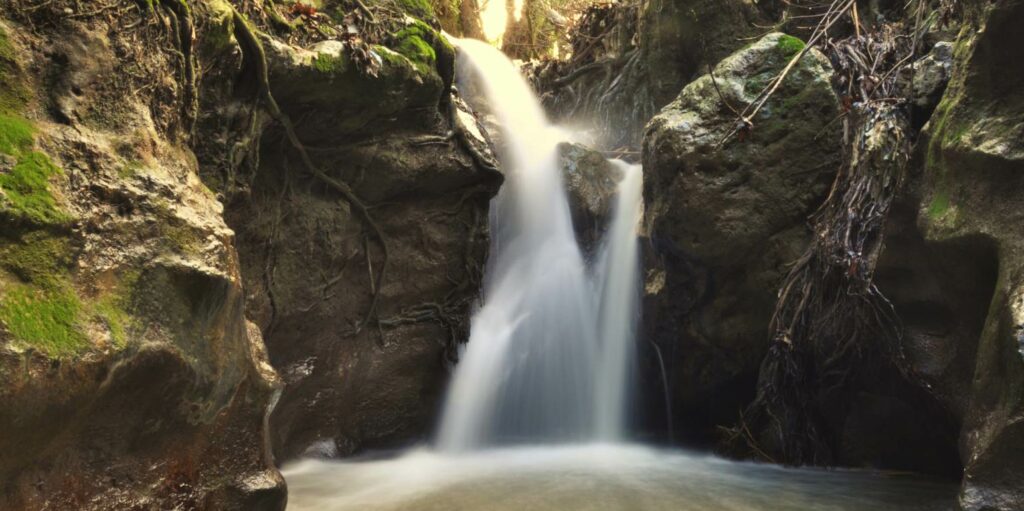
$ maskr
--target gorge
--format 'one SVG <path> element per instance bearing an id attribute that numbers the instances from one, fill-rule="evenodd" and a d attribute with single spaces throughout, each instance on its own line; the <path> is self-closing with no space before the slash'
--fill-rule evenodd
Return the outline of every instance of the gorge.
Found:
<path id="1" fill-rule="evenodd" d="M 1024 510 L 1024 297 L 1022 271 L 1024 96 L 1020 0 L 620 0 L 616 2 L 428 0 L 1 0 L 0 6 L 0 500 L 1 509 L 399 510 L 750 510 Z"/>

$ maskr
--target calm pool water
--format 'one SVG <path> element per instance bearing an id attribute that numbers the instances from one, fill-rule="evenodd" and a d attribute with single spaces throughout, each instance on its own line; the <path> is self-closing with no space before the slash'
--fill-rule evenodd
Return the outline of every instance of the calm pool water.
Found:
<path id="1" fill-rule="evenodd" d="M 774 466 L 728 461 L 709 456 L 628 444 L 620 445 L 547 446 L 502 449 L 459 455 L 443 454 L 428 450 L 413 451 L 391 459 L 354 461 L 304 460 L 283 467 L 289 490 L 289 511 L 741 511 L 879 511 L 938 511 L 955 509 L 955 484 L 910 476 L 859 471 L 787 469 Z"/>

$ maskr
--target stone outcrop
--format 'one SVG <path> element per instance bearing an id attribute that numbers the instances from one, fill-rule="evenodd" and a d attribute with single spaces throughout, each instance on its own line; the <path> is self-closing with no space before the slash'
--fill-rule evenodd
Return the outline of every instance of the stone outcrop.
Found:
<path id="1" fill-rule="evenodd" d="M 924 132 L 920 148 L 922 170 L 913 194 L 908 198 L 905 218 L 887 239 L 883 258 L 893 270 L 880 277 L 880 287 L 894 296 L 894 301 L 907 326 L 911 361 L 933 386 L 935 395 L 961 422 L 959 445 L 964 474 L 960 503 L 964 510 L 1017 510 L 1024 501 L 1024 486 L 1019 478 L 1024 468 L 1024 399 L 1024 241 L 1020 227 L 1024 221 L 1024 98 L 1024 76 L 1018 63 L 1024 56 L 1024 40 L 1019 29 L 1024 20 L 1024 2 L 1000 1 L 987 5 L 970 5 L 973 15 L 956 40 L 950 84 Z"/>
<path id="2" fill-rule="evenodd" d="M 233 233 L 222 220 L 222 206 L 199 179 L 195 156 L 184 142 L 188 114 L 179 101 L 186 90 L 175 82 L 176 60 L 159 49 L 166 39 L 140 40 L 135 32 L 112 32 L 103 20 L 72 21 L 44 8 L 27 15 L 0 7 L 0 310 L 0 505 L 4 509 L 91 509 L 132 508 L 284 509 L 284 483 L 267 451 L 267 417 L 281 381 L 267 363 L 260 332 L 246 320 L 239 262 Z"/>
<path id="3" fill-rule="evenodd" d="M 303 50 L 263 35 L 270 89 L 285 116 L 295 121 L 295 135 L 303 149 L 297 148 L 280 122 L 266 115 L 255 119 L 258 142 L 235 168 L 221 159 L 230 147 L 229 141 L 204 145 L 200 158 L 204 179 L 219 186 L 226 203 L 225 220 L 236 232 L 248 315 L 262 330 L 271 362 L 286 384 L 271 419 L 274 453 L 281 462 L 305 454 L 347 455 L 365 448 L 388 448 L 423 439 L 430 432 L 457 343 L 467 338 L 468 315 L 477 295 L 488 246 L 488 204 L 503 179 L 494 169 L 483 168 L 464 144 L 473 143 L 478 155 L 488 144 L 469 140 L 475 130 L 462 124 L 473 118 L 449 106 L 455 50 L 425 23 L 409 22 L 399 34 L 412 42 L 366 48 L 365 63 L 338 41 L 326 40 Z M 212 113 L 199 126 L 216 126 L 233 112 L 245 112 L 249 98 L 225 81 L 225 88 L 210 92 L 200 111 Z M 240 58 L 240 69 L 251 67 L 252 49 L 232 45 L 212 50 L 210 59 Z M 331 181 L 349 186 L 359 205 L 340 193 Z M 315 176 L 310 164 L 327 178 Z"/>
<path id="4" fill-rule="evenodd" d="M 488 159 L 486 141 L 472 139 L 471 116 L 450 106 L 454 51 L 428 23 L 401 16 L 380 44 L 332 40 L 338 21 L 318 13 L 319 31 L 288 25 L 290 45 L 275 34 L 285 12 L 220 1 L 132 3 L 97 9 L 85 3 L 57 0 L 24 10 L 20 0 L 0 6 L 0 449 L 0 506 L 4 509 L 284 509 L 286 485 L 274 465 L 310 450 L 334 455 L 412 441 L 428 433 L 457 339 L 463 338 L 488 247 L 487 205 L 502 179 Z"/>
<path id="5" fill-rule="evenodd" d="M 787 265 L 799 256 L 810 237 L 805 220 L 821 202 L 839 163 L 840 129 L 833 121 L 840 113 L 839 103 L 830 83 L 832 66 L 816 49 L 808 52 L 766 106 L 749 135 L 722 142 L 738 123 L 734 110 L 746 107 L 804 44 L 798 39 L 775 32 L 725 59 L 715 67 L 714 73 L 694 80 L 648 124 L 644 138 L 643 162 L 645 171 L 645 229 L 648 236 L 644 314 L 645 336 L 662 349 L 669 377 L 675 424 L 706 441 L 713 425 L 726 424 L 752 395 L 758 368 L 767 347 L 767 327 L 775 302 L 777 289 Z"/>

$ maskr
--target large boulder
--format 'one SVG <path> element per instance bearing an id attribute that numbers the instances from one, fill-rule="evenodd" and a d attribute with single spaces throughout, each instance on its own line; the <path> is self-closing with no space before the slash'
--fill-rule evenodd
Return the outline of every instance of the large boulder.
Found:
<path id="1" fill-rule="evenodd" d="M 260 38 L 268 58 L 269 86 L 284 115 L 295 121 L 295 134 L 304 149 L 297 149 L 279 119 L 257 117 L 257 135 L 237 170 L 223 160 L 227 144 L 213 140 L 199 154 L 202 176 L 224 196 L 226 222 L 236 233 L 248 315 L 263 333 L 271 362 L 286 383 L 271 419 L 273 451 L 281 463 L 302 455 L 347 455 L 366 448 L 390 448 L 426 438 L 441 399 L 457 343 L 467 338 L 468 316 L 477 296 L 488 247 L 488 204 L 503 179 L 486 161 L 485 142 L 470 140 L 478 127 L 463 125 L 473 117 L 450 106 L 449 84 L 453 75 L 452 49 L 426 24 L 408 21 L 406 37 L 416 37 L 420 52 L 410 53 L 375 45 L 365 49 L 367 58 L 378 63 L 371 73 L 355 59 L 348 45 L 326 40 L 303 50 L 265 35 Z M 246 115 L 251 97 L 240 94 L 231 81 L 222 81 L 224 88 L 206 94 L 199 126 L 214 131 L 232 111 Z M 255 53 L 243 46 L 240 52 L 231 46 L 211 52 L 211 59 L 241 58 L 240 69 L 251 68 Z M 341 192 L 332 182 L 351 187 L 351 196 Z"/>
<path id="2" fill-rule="evenodd" d="M 559 163 L 568 198 L 571 215 L 578 242 L 586 255 L 593 255 L 599 242 L 609 226 L 615 196 L 619 182 L 623 177 L 621 169 L 599 152 L 577 143 L 561 143 L 558 148 Z"/>
<path id="3" fill-rule="evenodd" d="M 644 314 L 645 336 L 659 347 L 666 364 L 676 425 L 707 441 L 712 426 L 732 423 L 739 408 L 752 397 L 757 371 L 767 347 L 767 329 L 781 278 L 808 243 L 807 217 L 821 203 L 839 163 L 841 132 L 835 121 L 841 109 L 830 83 L 832 69 L 826 58 L 814 49 L 806 53 L 754 120 L 751 132 L 724 140 L 737 126 L 737 113 L 751 102 L 803 46 L 801 40 L 774 32 L 730 56 L 715 66 L 713 77 L 706 74 L 692 82 L 646 126 L 642 160 L 645 171 L 645 226 L 648 236 Z"/>
<path id="4" fill-rule="evenodd" d="M 107 21 L 78 22 L 64 15 L 64 4 L 42 5 L 31 13 L 12 11 L 9 3 L 0 8 L 0 453 L 0 509 L 284 509 L 284 482 L 267 452 L 267 418 L 281 382 L 267 363 L 261 335 L 245 318 L 241 275 L 232 232 L 223 221 L 221 204 L 200 180 L 194 154 L 183 142 L 187 125 L 176 53 L 165 51 L 166 37 L 136 38 Z M 11 19 L 31 21 L 31 25 L 15 24 Z"/>

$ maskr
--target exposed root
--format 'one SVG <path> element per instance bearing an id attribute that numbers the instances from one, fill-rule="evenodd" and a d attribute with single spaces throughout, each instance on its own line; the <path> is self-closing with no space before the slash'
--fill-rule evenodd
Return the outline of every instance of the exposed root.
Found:
<path id="1" fill-rule="evenodd" d="M 467 151 L 477 166 L 482 169 L 494 172 L 499 172 L 497 165 L 489 156 L 478 150 L 472 141 L 472 137 L 468 132 L 459 119 L 457 108 L 455 101 L 449 98 L 448 103 L 448 110 L 449 120 L 453 131 L 462 148 Z"/>
<path id="2" fill-rule="evenodd" d="M 197 86 L 196 59 L 193 45 L 195 38 L 195 30 L 191 11 L 184 0 L 162 0 L 160 4 L 164 6 L 176 29 L 176 40 L 182 61 L 182 80 L 184 89 L 183 100 L 184 105 L 183 118 L 187 133 L 192 134 L 198 117 L 199 101 Z"/>
<path id="3" fill-rule="evenodd" d="M 243 16 L 235 10 L 233 14 L 234 32 L 245 54 L 255 66 L 261 99 L 271 116 L 284 128 L 287 139 L 300 156 L 301 160 L 308 171 L 326 185 L 340 194 L 343 198 L 360 216 L 381 249 L 381 263 L 376 278 L 370 277 L 372 298 L 370 306 L 363 320 L 355 326 L 354 334 L 360 332 L 376 315 L 380 293 L 386 274 L 389 258 L 387 238 L 371 215 L 368 208 L 347 184 L 329 176 L 313 163 L 305 147 L 298 138 L 291 120 L 280 108 L 270 90 L 268 65 L 263 47 Z M 366 255 L 368 264 L 372 267 L 370 250 L 367 246 Z"/>
<path id="4" fill-rule="evenodd" d="M 839 83 L 851 106 L 844 118 L 847 160 L 836 177 L 827 199 L 811 220 L 814 240 L 784 280 L 770 327 L 773 339 L 761 367 L 757 395 L 741 416 L 741 424 L 727 431 L 726 447 L 734 454 L 793 464 L 832 464 L 838 432 L 832 431 L 823 411 L 829 404 L 843 400 L 857 369 L 867 363 L 888 363 L 910 381 L 927 388 L 911 370 L 902 349 L 902 327 L 893 307 L 872 282 L 888 213 L 906 179 L 911 134 L 908 107 L 898 97 L 896 71 L 911 60 L 914 50 L 884 29 L 874 34 L 828 43 L 826 48 L 839 77 Z"/>

